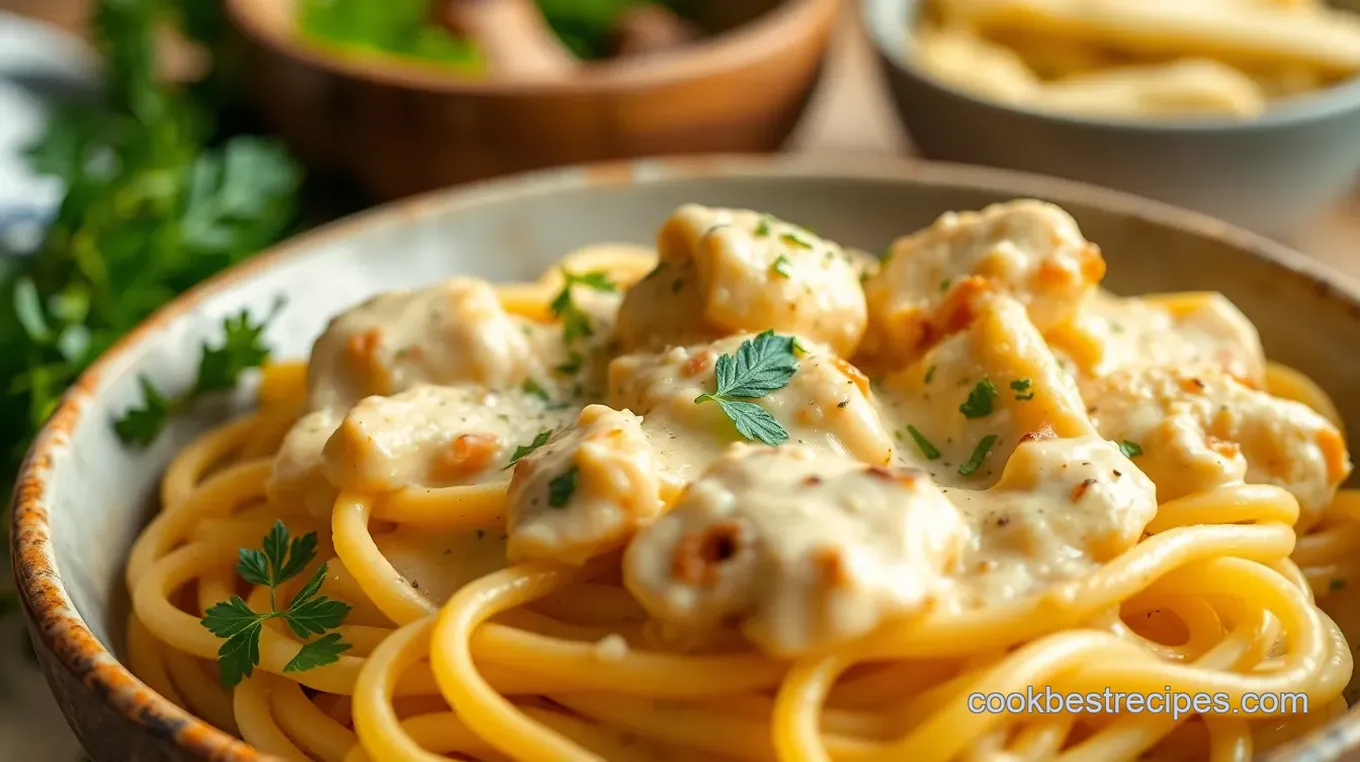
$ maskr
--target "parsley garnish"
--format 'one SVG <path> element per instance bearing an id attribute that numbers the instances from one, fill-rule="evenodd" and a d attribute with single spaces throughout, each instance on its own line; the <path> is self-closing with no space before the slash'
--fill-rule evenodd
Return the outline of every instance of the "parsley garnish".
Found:
<path id="1" fill-rule="evenodd" d="M 907 425 L 908 432 L 924 456 L 929 460 L 934 460 L 940 458 L 941 454 L 913 425 Z"/>
<path id="2" fill-rule="evenodd" d="M 570 272 L 564 266 L 563 270 L 564 284 L 562 289 L 549 305 L 552 314 L 563 321 L 563 340 L 569 343 L 580 338 L 588 338 L 594 334 L 594 330 L 587 315 L 577 307 L 572 298 L 572 288 L 578 285 L 585 286 L 600 292 L 616 292 L 617 286 L 604 271 L 594 271 L 579 275 Z"/>
<path id="3" fill-rule="evenodd" d="M 771 218 L 769 215 L 763 215 L 755 231 L 755 236 L 763 237 L 769 234 L 771 228 L 770 224 Z"/>
<path id="4" fill-rule="evenodd" d="M 566 505 L 576 490 L 579 470 L 577 466 L 572 466 L 571 468 L 551 480 L 548 485 L 548 505 L 555 508 L 561 508 Z"/>
<path id="5" fill-rule="evenodd" d="M 1330 580 L 1329 585 L 1329 589 L 1334 592 L 1346 588 L 1347 580 L 1338 578 Z"/>
<path id="6" fill-rule="evenodd" d="M 333 663 L 352 646 L 342 641 L 339 633 L 325 633 L 340 626 L 351 609 L 350 605 L 318 595 L 329 569 L 324 562 L 297 593 L 284 611 L 278 611 L 275 596 L 277 586 L 300 574 L 315 557 L 317 540 L 315 531 L 291 540 L 286 526 L 278 520 L 263 540 L 263 550 L 240 549 L 236 572 L 248 583 L 268 586 L 270 590 L 270 612 L 256 613 L 238 596 L 209 607 L 200 623 L 216 636 L 226 640 L 218 651 L 219 677 L 223 686 L 232 687 L 251 674 L 260 661 L 259 642 L 264 623 L 275 618 L 282 619 L 300 639 L 314 634 L 325 636 L 304 644 L 298 653 L 284 668 L 284 672 L 303 671 Z"/>
<path id="7" fill-rule="evenodd" d="M 788 433 L 768 411 L 758 405 L 743 400 L 760 398 L 787 385 L 797 369 L 793 337 L 775 335 L 770 329 L 751 339 L 744 341 L 734 355 L 722 355 L 717 359 L 715 368 L 716 392 L 701 394 L 695 400 L 696 404 L 716 400 L 744 438 L 775 446 L 787 441 Z"/>
<path id="8" fill-rule="evenodd" d="M 527 379 L 522 385 L 522 389 L 525 393 L 541 399 L 545 403 L 550 402 L 551 398 L 548 392 L 542 386 L 532 379 Z"/>
<path id="9" fill-rule="evenodd" d="M 1130 459 L 1142 455 L 1143 451 L 1140 445 L 1134 442 L 1128 440 L 1124 440 L 1118 445 L 1121 452 L 1126 457 Z"/>
<path id="10" fill-rule="evenodd" d="M 786 279 L 790 277 L 790 262 L 784 254 L 779 254 L 770 267 L 770 271 Z"/>
<path id="11" fill-rule="evenodd" d="M 944 292 L 948 291 L 951 283 L 951 279 L 946 278 L 941 282 L 940 287 L 940 291 Z"/>
<path id="12" fill-rule="evenodd" d="M 547 428 L 538 433 L 529 445 L 519 445 L 514 452 L 506 468 L 507 469 L 512 467 L 523 458 L 537 450 L 548 442 L 553 432 Z"/>
<path id="13" fill-rule="evenodd" d="M 780 239 L 786 243 L 805 249 L 812 249 L 813 245 L 809 242 L 804 240 L 794 233 L 785 233 L 780 236 Z"/>
<path id="14" fill-rule="evenodd" d="M 967 476 L 971 475 L 978 469 L 993 447 L 998 437 L 995 435 L 987 435 L 980 441 L 973 451 L 968 461 L 958 468 L 957 473 L 962 476 Z"/>
<path id="15" fill-rule="evenodd" d="M 1027 378 L 1010 381 L 1009 385 L 1011 389 L 1017 392 L 1015 399 L 1025 401 L 1035 398 L 1035 392 L 1031 390 L 1031 380 Z"/>
<path id="16" fill-rule="evenodd" d="M 578 352 L 574 350 L 570 352 L 567 361 L 557 366 L 555 370 L 560 373 L 567 374 L 573 374 L 577 372 L 581 369 L 583 362 L 583 356 Z"/>
<path id="17" fill-rule="evenodd" d="M 934 376 L 936 370 L 936 366 L 932 364 L 927 370 L 924 376 L 923 382 L 926 384 L 930 384 Z"/>
<path id="18" fill-rule="evenodd" d="M 223 323 L 224 338 L 220 347 L 202 344 L 196 383 L 191 389 L 175 397 L 166 397 L 144 375 L 139 378 L 143 399 L 142 406 L 129 408 L 114 424 L 115 431 L 125 443 L 142 446 L 149 445 L 161 432 L 169 419 L 203 395 L 233 389 L 244 370 L 262 365 L 269 357 L 270 349 L 261 342 L 264 329 L 283 307 L 284 300 L 279 297 L 270 313 L 261 322 L 253 323 L 247 311 L 226 318 Z"/>
<path id="19" fill-rule="evenodd" d="M 997 393 L 997 389 L 989 379 L 985 378 L 975 386 L 964 403 L 960 405 L 959 410 L 965 417 L 973 419 L 986 417 L 993 412 L 993 403 Z"/>

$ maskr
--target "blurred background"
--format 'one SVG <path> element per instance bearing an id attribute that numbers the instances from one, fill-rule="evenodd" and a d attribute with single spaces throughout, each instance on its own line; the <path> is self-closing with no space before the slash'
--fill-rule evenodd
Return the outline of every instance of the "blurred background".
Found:
<path id="1" fill-rule="evenodd" d="M 8 485 L 31 436 L 81 369 L 146 315 L 190 286 L 292 234 L 377 203 L 432 189 L 537 168 L 650 155 L 785 151 L 912 156 L 1032 171 L 1121 189 L 1213 214 L 1284 241 L 1360 284 L 1360 0 L 1236 0 L 1092 2 L 1101 12 L 1065 16 L 1084 4 L 1027 0 L 348 0 L 0 0 L 0 482 Z M 80 753 L 28 659 L 6 574 L 0 586 L 0 758 L 77 761 Z"/>

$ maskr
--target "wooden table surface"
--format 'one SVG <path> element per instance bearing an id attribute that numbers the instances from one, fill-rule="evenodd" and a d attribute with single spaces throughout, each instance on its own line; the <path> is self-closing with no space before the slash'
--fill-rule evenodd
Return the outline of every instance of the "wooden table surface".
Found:
<path id="1" fill-rule="evenodd" d="M 868 43 L 858 34 L 852 19 L 855 0 L 847 0 L 841 28 L 833 47 L 822 86 L 794 140 L 794 150 L 852 154 L 903 154 L 912 151 L 895 120 Z M 1360 186 L 1351 198 L 1327 213 L 1288 243 L 1328 265 L 1360 285 L 1360 190 Z M 78 33 L 82 31 L 85 14 L 92 0 L 0 0 L 0 8 L 44 19 Z"/>

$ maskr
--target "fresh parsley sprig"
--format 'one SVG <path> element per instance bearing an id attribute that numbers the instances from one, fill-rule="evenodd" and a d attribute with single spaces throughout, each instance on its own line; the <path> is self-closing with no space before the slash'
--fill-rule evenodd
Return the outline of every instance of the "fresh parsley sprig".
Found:
<path id="1" fill-rule="evenodd" d="M 300 574 L 315 557 L 317 540 L 315 531 L 291 540 L 288 528 L 279 520 L 263 539 L 262 550 L 240 548 L 236 571 L 247 583 L 268 586 L 270 609 L 267 613 L 254 612 L 239 595 L 210 607 L 200 623 L 216 636 L 225 640 L 218 652 L 219 677 L 223 686 L 232 687 L 251 675 L 260 662 L 259 643 L 264 623 L 272 619 L 282 619 L 299 638 L 321 635 L 318 639 L 305 643 L 297 654 L 284 668 L 285 672 L 304 671 L 336 662 L 352 645 L 342 642 L 340 633 L 325 632 L 339 627 L 352 608 L 347 604 L 318 595 L 329 567 L 323 562 L 283 611 L 278 610 L 276 598 L 277 587 Z"/>
<path id="2" fill-rule="evenodd" d="M 542 429 L 528 445 L 518 445 L 505 469 L 508 469 L 516 465 L 520 460 L 536 451 L 538 449 L 547 444 L 553 433 L 552 429 Z"/>
<path id="3" fill-rule="evenodd" d="M 91 35 L 104 60 L 104 97 L 97 103 L 76 103 L 55 109 L 40 140 L 28 148 L 26 158 L 34 174 L 56 178 L 65 188 L 64 197 L 35 251 L 8 251 L 0 240 L 0 422 L 0 473 L 12 475 L 36 431 L 52 413 L 65 389 L 96 357 L 164 303 L 214 273 L 252 255 L 292 231 L 301 168 L 277 142 L 233 132 L 233 121 L 223 118 L 226 90 L 213 87 L 177 87 L 158 76 L 159 31 L 172 24 L 219 54 L 218 42 L 232 38 L 219 3 L 167 3 L 162 0 L 98 0 L 91 5 Z M 209 72 L 210 83 L 226 82 L 228 65 Z M 231 57 L 213 55 L 218 63 Z"/>
<path id="4" fill-rule="evenodd" d="M 261 321 L 253 322 L 246 310 L 223 321 L 224 336 L 221 345 L 202 344 L 196 383 L 190 389 L 175 397 L 167 397 L 145 376 L 138 378 L 144 396 L 142 405 L 130 408 L 114 423 L 116 433 L 126 443 L 141 446 L 149 445 L 164 428 L 169 419 L 203 395 L 233 389 L 244 371 L 261 365 L 269 359 L 270 349 L 261 342 L 264 330 L 286 303 L 279 297 L 270 313 Z"/>
<path id="5" fill-rule="evenodd" d="M 770 329 L 742 343 L 735 354 L 719 356 L 715 364 L 716 392 L 701 394 L 695 400 L 695 404 L 716 401 L 742 436 L 749 440 L 757 440 L 774 447 L 788 441 L 788 432 L 767 410 L 747 400 L 760 398 L 787 385 L 797 369 L 793 337 L 775 335 Z"/>
<path id="6" fill-rule="evenodd" d="M 588 315 L 575 304 L 572 294 L 573 287 L 579 285 L 601 292 L 611 293 L 617 291 L 617 286 L 604 271 L 594 271 L 576 275 L 564 267 L 562 271 L 564 282 L 562 289 L 550 304 L 551 313 L 563 322 L 563 337 L 565 342 L 570 343 L 578 339 L 587 338 L 595 334 Z"/>

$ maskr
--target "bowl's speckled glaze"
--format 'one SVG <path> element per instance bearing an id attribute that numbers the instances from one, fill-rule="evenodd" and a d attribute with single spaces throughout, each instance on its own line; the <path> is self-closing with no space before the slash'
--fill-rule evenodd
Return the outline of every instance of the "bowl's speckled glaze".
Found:
<path id="1" fill-rule="evenodd" d="M 108 352 L 74 386 L 33 447 L 20 478 L 14 514 L 12 563 L 41 662 L 71 724 L 95 760 L 257 759 L 250 747 L 187 715 L 149 690 L 118 662 L 127 603 L 121 568 L 130 544 L 150 513 L 159 477 L 173 454 L 201 432 L 248 404 L 250 390 L 177 418 L 150 450 L 130 451 L 115 439 L 110 419 L 137 399 L 137 374 L 147 373 L 162 389 L 181 389 L 193 379 L 199 342 L 217 337 L 222 317 L 246 308 L 263 313 L 280 293 L 290 301 L 267 335 L 279 357 L 302 357 L 329 317 L 376 291 L 424 284 L 458 272 L 494 279 L 528 278 L 574 247 L 606 241 L 648 243 L 669 211 L 685 202 L 758 208 L 813 227 L 830 238 L 870 251 L 881 251 L 892 238 L 927 224 L 939 213 L 1027 195 L 1056 201 L 1071 211 L 1109 259 L 1108 285 L 1118 292 L 1212 289 L 1224 292 L 1256 322 L 1271 356 L 1309 372 L 1336 400 L 1351 430 L 1360 430 L 1360 397 L 1349 393 L 1360 377 L 1360 295 L 1296 252 L 1216 221 L 1099 189 L 997 171 L 876 159 L 865 162 L 708 157 L 560 170 L 429 195 L 369 212 L 296 239 L 181 296 Z M 1360 719 L 1348 717 L 1303 742 L 1308 760 L 1338 759 L 1338 750 L 1360 743 Z"/>
<path id="2" fill-rule="evenodd" d="M 898 115 L 917 148 L 928 158 L 1035 172 L 1097 184 L 1204 211 L 1259 231 L 1288 234 L 1352 190 L 1360 170 L 1360 79 L 1276 104 L 1262 118 L 1246 121 L 1220 119 L 1135 121 L 1094 119 L 1011 106 L 976 97 L 938 82 L 911 62 L 909 24 L 918 14 L 924 0 L 860 0 L 862 25 L 874 45 Z M 1360 12 L 1360 0 L 1332 0 L 1333 5 Z"/>

